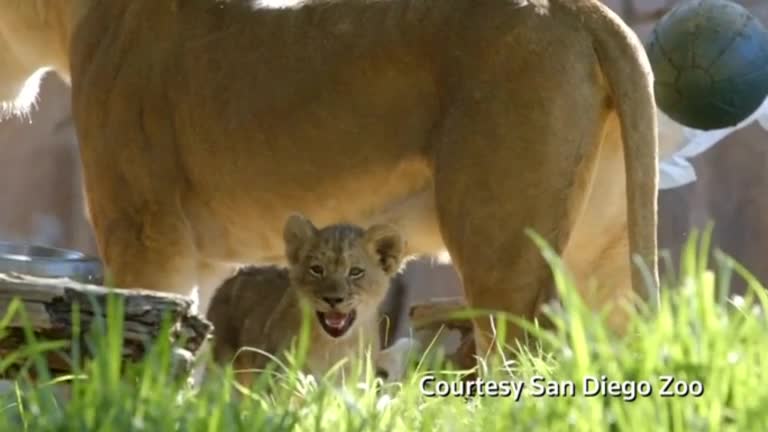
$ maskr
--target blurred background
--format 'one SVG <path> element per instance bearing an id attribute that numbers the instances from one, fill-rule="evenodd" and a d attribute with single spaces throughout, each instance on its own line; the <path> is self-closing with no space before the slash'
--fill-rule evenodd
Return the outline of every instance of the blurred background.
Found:
<path id="1" fill-rule="evenodd" d="M 38 105 L 27 118 L 0 122 L 0 240 L 38 243 L 46 245 L 70 248 L 97 255 L 94 239 L 85 215 L 80 176 L 78 148 L 70 113 L 69 90 L 57 77 L 48 74 L 42 84 Z M 698 178 L 695 182 L 678 188 L 660 191 L 660 246 L 677 256 L 691 228 L 703 228 L 709 220 L 715 220 L 714 245 L 731 255 L 753 272 L 765 284 L 768 280 L 768 167 L 768 132 L 756 123 L 730 135 L 719 144 L 691 160 Z M 460 295 L 461 288 L 451 266 L 431 260 L 419 260 L 409 264 L 403 277 L 406 288 L 403 308 L 410 303 L 434 297 Z M 675 0 L 604 0 L 607 4 L 623 17 L 644 40 L 660 17 L 679 1 Z M 764 0 L 736 0 L 764 22 L 768 24 L 768 3 Z M 740 291 L 744 288 L 737 284 L 735 290 Z"/>

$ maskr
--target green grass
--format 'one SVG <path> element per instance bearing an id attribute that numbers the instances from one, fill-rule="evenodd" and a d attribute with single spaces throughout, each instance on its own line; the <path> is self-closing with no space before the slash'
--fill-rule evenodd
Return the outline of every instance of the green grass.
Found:
<path id="1" fill-rule="evenodd" d="M 513 397 L 429 397 L 420 392 L 419 379 L 430 374 L 450 382 L 456 375 L 417 369 L 402 386 L 376 387 L 369 364 L 358 365 L 357 375 L 338 385 L 303 377 L 290 362 L 249 389 L 236 389 L 232 383 L 232 369 L 221 370 L 223 376 L 195 389 L 170 375 L 170 348 L 165 344 L 156 345 L 142 364 L 120 371 L 120 304 L 113 304 L 106 332 L 96 332 L 93 341 L 100 354 L 68 378 L 74 388 L 71 400 L 65 404 L 57 401 L 46 378 L 45 364 L 35 354 L 53 347 L 32 343 L 19 355 L 29 359 L 25 367 L 41 375 L 42 384 L 34 386 L 21 379 L 14 390 L 0 397 L 0 431 L 265 431 L 272 430 L 331 431 L 488 431 L 492 430 L 583 431 L 768 431 L 768 366 L 765 353 L 768 348 L 768 329 L 763 311 L 768 301 L 765 290 L 743 268 L 720 254 L 713 266 L 707 262 L 708 236 L 689 242 L 678 277 L 668 277 L 657 308 L 638 312 L 631 322 L 630 336 L 620 341 L 607 333 L 599 315 L 584 309 L 555 257 L 545 249 L 557 276 L 565 308 L 551 313 L 558 329 L 547 332 L 532 328 L 540 336 L 542 350 L 535 353 L 522 349 L 517 358 L 489 368 L 488 380 L 523 381 L 529 387 L 531 378 L 538 375 L 552 382 L 574 381 L 576 396 L 535 396 L 528 391 L 518 401 Z M 581 394 L 583 377 L 603 375 L 614 381 L 626 381 L 623 395 L 586 397 Z M 661 396 L 664 375 L 685 383 L 699 382 L 704 390 L 700 396 Z M 746 278 L 750 283 L 750 295 L 734 303 L 723 294 L 731 276 Z M 652 395 L 631 397 L 632 382 L 648 381 Z M 0 358 L 0 373 L 9 363 Z"/>

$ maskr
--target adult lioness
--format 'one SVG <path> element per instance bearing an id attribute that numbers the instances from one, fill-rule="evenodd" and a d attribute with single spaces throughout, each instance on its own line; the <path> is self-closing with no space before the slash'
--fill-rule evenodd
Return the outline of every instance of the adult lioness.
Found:
<path id="1" fill-rule="evenodd" d="M 375 359 L 380 350 L 378 307 L 384 299 L 392 277 L 399 270 L 403 257 L 405 241 L 392 226 L 376 225 L 366 229 L 354 225 L 336 224 L 319 229 L 301 215 L 292 215 L 285 224 L 284 235 L 288 268 L 270 267 L 254 267 L 242 269 L 234 276 L 225 281 L 213 296 L 207 315 L 214 326 L 213 355 L 216 362 L 225 363 L 234 361 L 236 369 L 263 369 L 270 360 L 264 353 L 239 349 L 243 347 L 257 348 L 277 357 L 295 341 L 301 331 L 303 314 L 300 302 L 305 301 L 313 318 L 309 323 L 309 343 L 306 368 L 321 377 L 333 366 L 346 358 L 354 360 L 367 346 Z M 241 383 L 249 385 L 252 374 L 238 374 Z"/>
<path id="2" fill-rule="evenodd" d="M 204 303 L 234 263 L 281 263 L 280 225 L 294 208 L 323 226 L 340 219 L 363 225 L 379 222 L 395 223 L 412 246 L 410 253 L 433 253 L 445 247 L 461 275 L 469 305 L 532 317 L 553 292 L 550 270 L 524 229 L 532 228 L 560 252 L 580 283 L 596 277 L 602 289 L 587 299 L 595 308 L 626 300 L 633 290 L 645 298 L 643 272 L 630 264 L 630 249 L 646 263 L 650 282 L 656 281 L 657 143 L 650 67 L 637 38 L 619 18 L 596 0 L 357 0 L 313 1 L 292 8 L 268 9 L 244 0 L 15 0 L 0 4 L 0 101 L 14 97 L 26 77 L 40 66 L 51 66 L 70 80 L 90 214 L 101 254 L 118 285 L 187 293 L 197 285 Z M 489 347 L 490 320 L 475 320 L 479 351 Z M 618 329 L 623 322 L 620 308 L 610 316 Z M 522 330 L 514 328 L 507 334 L 519 338 Z"/>

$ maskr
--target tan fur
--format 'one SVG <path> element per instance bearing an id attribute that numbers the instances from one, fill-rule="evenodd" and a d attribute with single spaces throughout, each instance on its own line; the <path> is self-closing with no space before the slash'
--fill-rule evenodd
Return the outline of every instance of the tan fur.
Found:
<path id="1" fill-rule="evenodd" d="M 411 242 L 411 253 L 433 254 L 446 247 L 461 276 L 468 302 L 474 307 L 498 309 L 531 319 L 553 292 L 550 270 L 523 229 L 532 227 L 562 254 L 578 281 L 598 280 L 599 293 L 584 292 L 595 309 L 630 299 L 633 285 L 639 297 L 648 298 L 642 273 L 629 263 L 630 250 L 644 260 L 652 283 L 657 281 L 656 256 L 657 142 L 651 71 L 639 40 L 619 18 L 596 0 L 321 0 L 282 10 L 258 8 L 243 0 L 16 0 L 0 5 L 1 43 L 71 76 L 74 106 L 90 212 L 102 256 L 119 286 L 185 292 L 198 285 L 203 304 L 233 263 L 282 263 L 280 226 L 291 211 L 300 211 L 321 225 L 342 219 L 361 224 L 393 222 Z M 0 83 L 18 83 L 31 68 L 28 60 L 0 66 Z M 28 21 L 31 2 L 66 20 L 14 25 L 20 17 Z M 476 320 L 478 351 L 489 347 L 490 321 Z M 610 317 L 618 331 L 626 321 L 616 307 Z M 13 97 L 6 84 L 0 98 Z M 512 329 L 509 337 L 520 338 L 521 329 Z M 69 68 L 60 64 L 69 52 Z M 48 49 L 39 40 L 56 42 Z"/>
<path id="2" fill-rule="evenodd" d="M 394 228 L 384 225 L 377 225 L 365 230 L 359 227 L 339 224 L 317 229 L 306 219 L 297 215 L 290 218 L 285 226 L 286 252 L 290 263 L 288 268 L 266 267 L 245 268 L 229 279 L 218 289 L 212 300 L 207 316 L 214 325 L 213 355 L 216 362 L 223 363 L 234 361 L 234 368 L 241 371 L 237 376 L 241 383 L 249 385 L 254 374 L 243 371 L 264 368 L 271 359 L 262 353 L 245 350 L 235 355 L 242 347 L 256 348 L 278 357 L 296 341 L 302 326 L 302 301 L 306 301 L 309 321 L 309 345 L 306 370 L 320 377 L 340 361 L 348 359 L 347 368 L 367 348 L 375 358 L 380 350 L 378 308 L 385 296 L 392 276 L 397 272 L 402 261 L 403 240 Z M 356 318 L 347 333 L 337 338 L 331 336 L 320 326 L 316 311 L 324 312 L 335 310 L 346 313 L 355 310 Z M 325 299 L 330 297 L 344 300 L 332 307 Z M 350 269 L 361 269 L 365 272 L 357 278 L 351 276 Z M 312 273 L 312 265 L 324 269 L 322 276 Z"/>

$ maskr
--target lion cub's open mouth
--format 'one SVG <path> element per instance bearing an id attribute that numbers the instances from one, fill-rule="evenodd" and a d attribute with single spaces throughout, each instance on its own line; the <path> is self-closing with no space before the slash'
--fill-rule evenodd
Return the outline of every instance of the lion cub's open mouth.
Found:
<path id="1" fill-rule="evenodd" d="M 319 322 L 326 333 L 335 338 L 343 336 L 350 328 L 354 322 L 356 317 L 356 311 L 354 309 L 348 313 L 343 313 L 336 311 L 322 312 L 318 311 L 316 312 Z"/>

